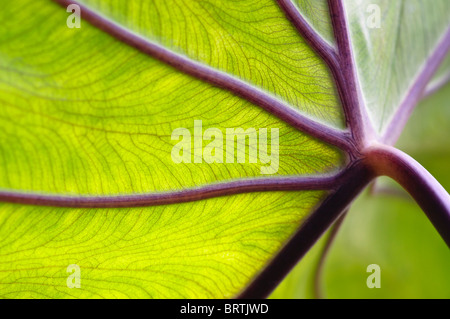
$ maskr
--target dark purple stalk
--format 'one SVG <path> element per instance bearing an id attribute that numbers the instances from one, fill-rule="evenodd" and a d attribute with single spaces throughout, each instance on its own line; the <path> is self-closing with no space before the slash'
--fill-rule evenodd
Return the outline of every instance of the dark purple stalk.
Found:
<path id="1" fill-rule="evenodd" d="M 200 187 L 167 192 L 111 196 L 69 196 L 29 193 L 22 193 L 11 191 L 0 191 L 0 201 L 14 203 L 33 205 L 65 207 L 80 208 L 104 208 L 127 207 L 135 207 L 161 205 L 194 201 L 223 196 L 252 192 L 314 190 L 330 190 L 339 185 L 342 173 L 332 176 L 316 176 L 257 178 L 212 184 Z"/>

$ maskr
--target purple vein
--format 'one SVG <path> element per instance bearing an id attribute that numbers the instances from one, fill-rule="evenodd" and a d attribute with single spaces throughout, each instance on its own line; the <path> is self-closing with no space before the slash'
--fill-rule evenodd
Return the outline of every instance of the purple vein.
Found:
<path id="1" fill-rule="evenodd" d="M 336 74 L 336 81 L 338 86 L 342 86 L 340 92 L 342 101 L 348 124 L 352 132 L 353 137 L 357 143 L 362 146 L 366 145 L 368 140 L 374 138 L 376 134 L 374 130 L 361 97 L 361 92 L 357 75 L 348 27 L 348 23 L 343 5 L 342 0 L 328 0 L 328 4 L 335 37 L 338 50 L 339 70 Z"/>
<path id="2" fill-rule="evenodd" d="M 289 0 L 277 0 L 278 4 L 284 11 L 287 17 L 292 23 L 303 37 L 316 52 L 327 64 L 330 68 L 334 71 L 339 69 L 335 48 L 331 46 L 312 28 L 299 11 L 297 7 Z"/>
<path id="3" fill-rule="evenodd" d="M 423 210 L 446 243 L 450 248 L 450 196 L 446 189 L 422 166 L 410 156 L 393 147 L 380 144 L 375 144 L 365 151 L 366 156 L 365 160 L 367 165 L 372 168 L 375 174 L 379 176 L 385 175 L 397 181 L 413 198 Z"/>
<path id="4" fill-rule="evenodd" d="M 446 56 L 450 48 L 450 27 L 449 27 L 437 45 L 433 52 L 428 58 L 419 74 L 416 78 L 414 82 L 410 87 L 399 107 L 393 117 L 383 137 L 383 141 L 388 144 L 392 145 L 396 143 L 414 108 L 423 96 L 424 91 L 430 80 Z"/>
<path id="5" fill-rule="evenodd" d="M 321 140 L 347 151 L 351 151 L 352 147 L 348 140 L 348 132 L 335 129 L 306 117 L 299 112 L 280 100 L 245 82 L 225 73 L 190 59 L 182 55 L 173 52 L 136 34 L 114 22 L 102 16 L 85 6 L 72 0 L 53 0 L 66 8 L 70 4 L 76 4 L 80 6 L 81 10 L 81 17 L 88 22 L 126 44 L 173 67 L 178 70 L 199 79 L 217 86 L 245 99 L 250 102 L 255 104 L 301 131 Z"/>
<path id="6" fill-rule="evenodd" d="M 336 85 L 345 115 L 347 125 L 350 129 L 356 141 L 364 141 L 363 133 L 367 130 L 366 126 L 370 128 L 370 121 L 361 106 L 360 100 L 358 97 L 359 88 L 357 85 L 353 60 L 346 24 L 345 15 L 339 1 L 330 1 L 330 13 L 332 16 L 333 26 L 338 47 L 338 52 L 331 46 L 312 28 L 299 11 L 297 7 L 289 0 L 277 0 L 278 4 L 284 11 L 289 19 L 303 37 L 328 66 L 335 80 Z"/>
<path id="7" fill-rule="evenodd" d="M 331 190 L 338 186 L 343 173 L 341 172 L 336 175 L 322 176 L 276 177 L 272 178 L 257 178 L 241 180 L 212 184 L 200 187 L 156 193 L 148 193 L 128 195 L 102 196 L 95 195 L 89 196 L 56 195 L 29 193 L 10 191 L 0 191 L 0 201 L 5 202 L 44 206 L 68 207 L 77 208 L 107 208 L 130 207 L 138 207 L 170 204 L 195 201 L 216 197 L 232 195 L 253 192 L 287 191 L 312 190 Z"/>

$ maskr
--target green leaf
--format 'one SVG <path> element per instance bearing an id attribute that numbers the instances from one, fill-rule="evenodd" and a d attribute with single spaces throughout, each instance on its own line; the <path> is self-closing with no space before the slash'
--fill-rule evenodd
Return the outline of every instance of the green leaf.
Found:
<path id="1" fill-rule="evenodd" d="M 5 3 L 0 13 L 4 27 L 0 33 L 0 188 L 6 191 L 93 196 L 135 194 L 178 190 L 237 179 L 261 176 L 261 163 L 174 163 L 170 154 L 175 143 L 170 137 L 175 128 L 186 128 L 193 133 L 195 120 L 202 120 L 203 129 L 250 128 L 279 128 L 279 170 L 269 177 L 333 172 L 341 166 L 341 152 L 300 132 L 258 107 L 226 91 L 187 75 L 120 42 L 83 20 L 80 29 L 69 29 L 66 25 L 67 11 L 51 1 L 22 0 Z M 72 209 L 2 204 L 0 210 L 1 261 L 0 294 L 4 297 L 149 297 L 162 298 L 197 297 L 232 297 L 242 290 L 290 237 L 323 196 L 323 192 L 255 193 L 166 206 L 119 209 Z M 100 12 L 126 27 L 177 52 L 235 76 L 290 103 L 293 107 L 338 127 L 342 125 L 342 116 L 330 75 L 325 66 L 294 30 L 275 3 L 246 1 L 237 11 L 224 7 L 227 3 L 188 2 L 183 6 L 162 2 L 126 2 L 112 2 L 102 2 Z M 66 267 L 76 263 L 81 269 L 82 289 L 68 289 Z M 92 1 L 87 4 L 96 9 L 99 3 Z"/>
<path id="2" fill-rule="evenodd" d="M 450 267 L 450 257 L 447 247 L 419 207 L 391 180 L 384 180 L 380 186 L 395 190 L 390 194 L 372 194 L 366 193 L 358 199 L 347 216 L 334 242 L 325 264 L 322 286 L 326 298 L 449 298 L 450 277 L 448 271 Z M 450 111 L 446 104 L 450 96 L 450 84 L 434 95 L 418 105 L 399 142 L 400 147 L 414 156 L 435 176 L 439 176 L 439 180 L 446 189 L 450 191 L 450 171 L 447 164 L 450 160 L 450 149 L 447 142 L 448 134 L 439 128 L 450 120 Z M 313 276 L 324 241 L 320 241 L 313 248 L 272 294 L 272 298 L 313 298 Z M 365 284 L 367 277 L 366 267 L 373 262 L 381 266 L 381 289 L 368 289 Z"/>
<path id="3" fill-rule="evenodd" d="M 279 129 L 279 168 L 276 175 L 310 174 L 335 170 L 341 161 L 338 152 L 320 142 L 310 138 L 258 107 L 230 93 L 182 73 L 117 41 L 107 34 L 83 21 L 81 29 L 68 29 L 65 23 L 66 12 L 53 2 L 22 1 L 26 4 L 22 10 L 19 1 L 4 6 L 1 19 L 10 23 L 2 35 L 0 86 L 2 93 L 0 97 L 0 119 L 2 129 L 0 167 L 0 188 L 55 193 L 107 195 L 172 190 L 239 178 L 261 176 L 261 163 L 205 163 L 176 164 L 171 157 L 171 150 L 179 140 L 171 140 L 171 134 L 177 128 L 186 128 L 194 135 L 194 120 L 201 120 L 203 129 L 216 128 L 225 133 L 226 128 Z M 315 76 L 321 62 L 310 52 L 311 58 L 305 57 L 305 69 Z M 326 107 L 310 106 L 330 117 Z M 270 80 L 263 83 L 281 83 L 271 80 L 271 74 L 262 72 Z M 322 93 L 309 96 L 321 99 Z M 279 64 L 272 62 L 272 67 L 277 68 Z M 316 82 L 325 83 L 321 77 Z M 203 147 L 210 142 L 203 141 Z M 222 50 L 222 54 L 232 54 Z M 315 66 L 308 69 L 309 63 Z"/>
<path id="4" fill-rule="evenodd" d="M 447 55 L 447 56 L 441 64 L 439 68 L 428 85 L 426 91 L 425 89 L 425 94 L 429 93 L 433 93 L 437 90 L 441 89 L 448 81 L 450 77 L 450 55 Z"/>
<path id="5" fill-rule="evenodd" d="M 321 192 L 281 192 L 283 193 L 246 194 L 189 203 L 148 208 L 98 209 L 74 209 L 0 204 L 0 231 L 0 295 L 5 298 L 211 298 L 229 298 L 237 294 L 298 227 L 304 217 L 321 197 Z M 66 270 L 70 264 L 79 265 L 81 273 L 81 289 L 69 289 L 65 283 L 69 274 Z"/>
<path id="6" fill-rule="evenodd" d="M 293 2 L 297 7 L 299 11 L 302 15 L 316 31 L 319 34 L 328 42 L 334 45 L 335 41 L 329 12 L 327 0 L 294 0 Z"/>
<path id="7" fill-rule="evenodd" d="M 137 1 L 120 2 L 116 1 L 87 0 L 82 2 L 119 24 L 140 35 L 169 49 L 245 80 L 285 101 L 304 112 L 321 120 L 340 127 L 344 125 L 342 114 L 331 76 L 325 65 L 305 42 L 287 19 L 282 11 L 274 1 L 186 1 L 181 5 L 175 1 L 151 1 L 147 2 Z"/>

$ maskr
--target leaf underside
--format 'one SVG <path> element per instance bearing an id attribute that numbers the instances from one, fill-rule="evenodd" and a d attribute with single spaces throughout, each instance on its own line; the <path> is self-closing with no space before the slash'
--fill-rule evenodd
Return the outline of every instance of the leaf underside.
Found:
<path id="1" fill-rule="evenodd" d="M 172 130 L 182 127 L 194 132 L 194 120 L 201 120 L 203 129 L 216 128 L 224 132 L 228 128 L 279 128 L 279 168 L 276 174 L 264 177 L 331 175 L 343 169 L 345 158 L 341 151 L 296 129 L 260 107 L 230 92 L 189 75 L 127 45 L 83 20 L 79 30 L 66 27 L 67 11 L 52 1 L 17 0 L 4 3 L 0 15 L 0 191 L 97 197 L 178 191 L 217 183 L 261 177 L 261 163 L 173 163 L 170 153 L 176 141 L 171 140 Z M 74 298 L 128 297 L 133 298 L 228 298 L 238 295 L 268 263 L 326 197 L 327 191 L 280 191 L 242 194 L 186 203 L 136 208 L 62 208 L 0 203 L 0 297 Z M 244 82 L 289 106 L 292 110 L 337 130 L 345 129 L 344 116 L 333 78 L 326 65 L 309 46 L 274 1 L 114 1 L 80 1 L 104 17 L 149 41 L 212 69 L 218 70 Z M 396 28 L 384 23 L 381 33 L 365 29 L 355 8 L 348 6 L 356 62 L 364 96 L 373 124 L 382 132 L 415 76 L 449 24 L 448 1 L 442 0 L 431 10 L 417 0 L 412 7 L 422 13 L 419 19 L 414 13 L 401 15 L 397 20 L 398 36 L 387 45 L 381 42 Z M 328 44 L 334 45 L 326 1 L 299 1 L 294 4 Z M 68 289 L 66 268 L 71 264 L 80 265 L 82 289 Z M 383 9 L 396 14 L 405 8 L 379 1 Z M 418 19 L 424 23 L 410 28 Z M 380 82 L 370 81 L 375 75 Z"/>

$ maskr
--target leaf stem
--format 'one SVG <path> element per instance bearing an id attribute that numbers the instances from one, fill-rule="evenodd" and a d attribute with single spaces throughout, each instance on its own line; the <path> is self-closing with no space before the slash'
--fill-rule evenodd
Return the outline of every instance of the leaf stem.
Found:
<path id="1" fill-rule="evenodd" d="M 410 156 L 393 147 L 382 145 L 380 144 L 369 148 L 365 151 L 367 164 L 373 168 L 375 175 L 385 175 L 392 178 L 405 188 L 420 206 L 450 248 L 450 195 L 428 171 Z"/>
<path id="2" fill-rule="evenodd" d="M 194 201 L 223 196 L 253 192 L 309 190 L 330 190 L 338 185 L 343 175 L 340 173 L 336 175 L 324 176 L 314 176 L 259 178 L 241 180 L 212 184 L 200 187 L 167 192 L 139 194 L 111 196 L 70 196 L 28 193 L 9 191 L 0 191 L 0 202 L 6 202 L 33 205 L 65 207 L 80 208 L 106 208 L 129 207 L 137 207 L 161 205 Z"/>
<path id="3" fill-rule="evenodd" d="M 379 181 L 377 178 L 374 182 L 369 185 L 368 190 L 369 191 L 369 195 L 373 196 L 382 195 L 394 197 L 403 199 L 408 200 L 412 200 L 411 196 L 402 188 L 398 187 L 399 188 L 396 188 L 388 186 L 379 185 L 378 181 Z"/>

